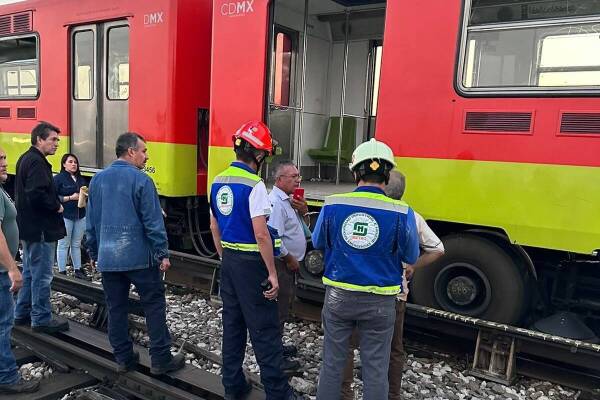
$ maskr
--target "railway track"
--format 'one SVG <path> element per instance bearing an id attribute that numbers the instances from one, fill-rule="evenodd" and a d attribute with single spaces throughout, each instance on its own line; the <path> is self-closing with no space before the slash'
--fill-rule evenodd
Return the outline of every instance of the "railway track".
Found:
<path id="1" fill-rule="evenodd" d="M 55 336 L 35 333 L 25 327 L 16 327 L 13 331 L 13 342 L 18 346 L 17 357 L 21 362 L 32 359 L 42 360 L 53 367 L 54 373 L 50 379 L 44 380 L 39 393 L 8 396 L 2 398 L 9 400 L 27 399 L 32 400 L 58 399 L 63 395 L 79 388 L 91 386 L 101 383 L 101 390 L 114 392 L 114 394 L 142 400 L 215 400 L 222 399 L 224 395 L 220 377 L 197 368 L 187 367 L 181 370 L 158 377 L 149 374 L 150 360 L 147 349 L 136 345 L 134 349 L 140 353 L 140 361 L 138 370 L 125 373 L 117 373 L 117 363 L 112 359 L 112 351 L 106 335 L 99 331 L 74 322 L 70 322 L 70 330 Z M 264 393 L 255 387 L 249 398 L 254 400 L 264 398 Z"/>
<path id="2" fill-rule="evenodd" d="M 473 375 L 508 385 L 519 375 L 550 381 L 584 391 L 592 398 L 600 398 L 600 345 L 553 336 L 530 330 L 459 315 L 408 303 L 405 325 L 406 337 L 430 348 L 459 355 L 470 360 Z M 199 257 L 188 257 L 178 252 L 171 270 L 165 279 L 171 283 L 209 291 L 214 297 L 217 278 L 215 271 L 219 264 L 212 260 L 206 260 Z M 85 302 L 103 303 L 102 289 L 97 285 L 59 276 L 53 282 L 54 289 L 74 296 Z M 298 302 L 294 307 L 297 317 L 314 321 L 320 320 L 320 306 Z M 140 315 L 139 304 L 133 296 L 130 300 L 130 313 Z M 95 285 L 93 291 L 87 288 Z"/>

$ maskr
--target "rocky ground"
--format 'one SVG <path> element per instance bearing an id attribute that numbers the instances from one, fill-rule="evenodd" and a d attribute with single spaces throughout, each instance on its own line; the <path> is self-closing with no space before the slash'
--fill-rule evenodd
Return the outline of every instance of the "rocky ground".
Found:
<path id="1" fill-rule="evenodd" d="M 580 396 L 579 392 L 565 388 L 555 384 L 522 378 L 515 385 L 508 387 L 476 378 L 468 375 L 466 361 L 443 355 L 435 355 L 425 358 L 409 354 L 403 380 L 404 399 L 454 400 L 459 399 L 471 400 L 484 399 L 495 400 L 506 399 L 523 400 L 527 399 L 546 400 L 576 399 Z M 167 292 L 168 312 L 168 323 L 174 339 L 182 339 L 202 349 L 207 350 L 217 355 L 221 355 L 221 309 L 195 294 L 178 295 Z M 297 321 L 286 324 L 284 342 L 297 344 L 299 352 L 297 358 L 302 366 L 299 375 L 292 378 L 291 385 L 308 399 L 315 399 L 323 339 L 321 327 L 315 322 Z M 84 323 L 89 321 L 93 307 L 79 304 L 78 300 L 60 293 L 52 293 L 52 301 L 55 311 L 72 320 Z M 221 369 L 219 364 L 189 352 L 186 357 L 188 364 L 220 375 Z M 360 369 L 359 352 L 355 350 L 355 377 L 353 386 L 357 399 L 362 398 L 362 383 L 360 379 Z M 244 364 L 248 371 L 259 374 L 258 368 L 251 344 L 248 343 Z M 149 338 L 143 330 L 131 329 L 132 335 L 138 343 L 148 346 Z"/>
<path id="2" fill-rule="evenodd" d="M 20 368 L 21 377 L 25 380 L 32 380 L 34 379 L 39 380 L 44 379 L 49 377 L 53 372 L 52 368 L 43 362 L 35 362 L 33 363 L 23 364 Z"/>

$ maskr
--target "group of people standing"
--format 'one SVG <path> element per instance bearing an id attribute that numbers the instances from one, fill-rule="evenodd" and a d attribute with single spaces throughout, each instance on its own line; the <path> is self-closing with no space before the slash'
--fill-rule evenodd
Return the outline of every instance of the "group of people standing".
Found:
<path id="1" fill-rule="evenodd" d="M 157 375 L 182 368 L 185 363 L 183 354 L 171 355 L 171 339 L 166 322 L 166 304 L 162 273 L 170 267 L 167 236 L 157 192 L 153 182 L 142 170 L 148 158 L 144 138 L 139 134 L 128 132 L 119 136 L 115 148 L 117 160 L 92 178 L 86 212 L 83 188 L 86 184 L 80 174 L 77 156 L 65 153 L 61 161 L 61 172 L 54 177 L 47 157 L 57 152 L 60 129 L 43 121 L 31 131 L 31 148 L 17 160 L 15 184 L 15 204 L 3 188 L 0 192 L 0 395 L 38 391 L 39 381 L 22 381 L 9 343 L 13 325 L 31 326 L 32 331 L 52 334 L 70 329 L 67 321 L 51 314 L 50 291 L 56 254 L 60 273 L 65 273 L 69 249 L 76 278 L 89 279 L 82 270 L 80 244 L 85 231 L 89 254 L 92 262 L 102 274 L 102 281 L 109 312 L 109 338 L 120 373 L 136 369 L 139 358 L 128 335 L 128 303 L 130 284 L 135 284 L 145 313 L 150 337 L 151 373 Z M 0 184 L 8 179 L 6 153 L 0 149 Z M 22 274 L 15 262 L 20 240 L 23 251 Z M 19 292 L 15 308 L 14 294 Z"/>
<path id="2" fill-rule="evenodd" d="M 364 385 L 363 395 L 366 400 L 399 399 L 404 355 L 401 341 L 408 282 L 414 270 L 435 260 L 445 252 L 442 243 L 417 213 L 401 200 L 405 185 L 404 177 L 396 171 L 393 153 L 386 144 L 373 139 L 356 147 L 350 167 L 358 187 L 353 192 L 328 196 L 311 233 L 308 205 L 303 196 L 294 194 L 302 181 L 298 168 L 290 161 L 280 162 L 275 169 L 275 183 L 270 195 L 258 174 L 265 159 L 274 154 L 276 145 L 266 124 L 255 120 L 241 126 L 232 137 L 236 160 L 213 180 L 210 195 L 210 228 L 221 263 L 220 293 L 223 303 L 222 379 L 227 400 L 242 400 L 252 391 L 242 369 L 248 332 L 256 355 L 267 400 L 297 399 L 284 372 L 300 367 L 291 357 L 298 352 L 293 344 L 282 344 L 283 328 L 294 298 L 295 276 L 304 257 L 308 239 L 324 253 L 325 300 L 322 313 L 324 340 L 317 398 L 327 400 L 355 398 L 352 391 L 354 348 L 360 347 Z M 170 268 L 167 235 L 155 183 L 142 171 L 149 157 L 144 137 L 128 131 L 117 138 L 115 153 L 117 160 L 91 179 L 86 212 L 79 197 L 84 185 L 76 155 L 66 153 L 61 160 L 61 172 L 54 178 L 47 157 L 57 151 L 60 130 L 49 123 L 39 123 L 31 133 L 32 147 L 17 160 L 16 207 L 3 189 L 0 196 L 0 393 L 19 393 L 37 390 L 39 382 L 22 382 L 9 344 L 12 325 L 30 325 L 35 332 L 55 333 L 68 329 L 68 322 L 51 315 L 50 288 L 56 243 L 59 272 L 64 273 L 69 247 L 76 277 L 87 278 L 81 269 L 80 245 L 84 230 L 91 261 L 102 274 L 102 282 L 109 313 L 108 335 L 120 373 L 134 370 L 140 360 L 128 333 L 128 298 L 131 284 L 135 285 L 143 305 L 150 338 L 151 374 L 161 374 L 184 367 L 184 354 L 171 355 L 171 337 L 166 324 L 166 303 L 162 273 Z M 6 154 L 0 150 L 0 182 L 7 180 Z M 14 262 L 20 238 L 23 249 L 23 275 Z M 18 291 L 18 301 L 13 313 L 13 294 Z"/>
<path id="3" fill-rule="evenodd" d="M 221 261 L 221 297 L 223 301 L 223 383 L 227 399 L 238 400 L 245 399 L 251 388 L 243 373 L 242 367 L 248 331 L 260 369 L 267 399 L 296 399 L 284 373 L 290 362 L 286 357 L 296 354 L 295 346 L 282 344 L 283 324 L 288 315 L 295 283 L 294 276 L 305 255 L 307 240 L 311 236 L 313 246 L 323 251 L 325 263 L 323 280 L 326 290 L 322 314 L 324 341 L 317 396 L 321 400 L 352 399 L 354 347 L 360 346 L 364 385 L 363 398 L 370 400 L 400 399 L 400 386 L 405 357 L 402 341 L 402 333 L 408 282 L 414 270 L 433 261 L 444 253 L 443 244 L 420 216 L 401 200 L 405 186 L 404 176 L 394 169 L 396 165 L 392 151 L 386 144 L 373 139 L 358 146 L 353 155 L 350 167 L 358 186 L 354 192 L 328 196 L 311 235 L 306 200 L 292 195 L 302 180 L 297 167 L 290 161 L 280 162 L 275 169 L 275 183 L 270 195 L 258 174 L 265 159 L 274 154 L 276 145 L 267 126 L 257 120 L 242 125 L 232 137 L 236 160 L 214 180 L 211 189 L 211 231 Z"/>

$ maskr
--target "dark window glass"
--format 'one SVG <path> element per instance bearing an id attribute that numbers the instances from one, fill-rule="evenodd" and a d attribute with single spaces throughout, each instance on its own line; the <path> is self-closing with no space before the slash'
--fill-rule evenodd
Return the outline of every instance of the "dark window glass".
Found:
<path id="1" fill-rule="evenodd" d="M 73 74 L 74 78 L 73 87 L 73 95 L 76 100 L 91 100 L 94 95 L 94 33 L 90 30 L 75 32 L 74 39 L 74 69 Z"/>
<path id="2" fill-rule="evenodd" d="M 600 13 L 600 0 L 473 0 L 472 3 L 469 25 L 522 21 L 555 18 L 560 18 L 591 15 Z"/>
<path id="3" fill-rule="evenodd" d="M 125 100 L 129 98 L 129 26 L 111 28 L 108 32 L 108 41 L 107 50 L 108 54 L 107 63 L 107 95 L 110 100 Z"/>

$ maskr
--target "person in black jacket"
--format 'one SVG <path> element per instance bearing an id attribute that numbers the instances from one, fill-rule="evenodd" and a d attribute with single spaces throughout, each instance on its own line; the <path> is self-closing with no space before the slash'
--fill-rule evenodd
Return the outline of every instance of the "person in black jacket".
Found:
<path id="1" fill-rule="evenodd" d="M 54 177 L 54 182 L 57 190 L 59 201 L 63 203 L 64 210 L 63 215 L 66 231 L 66 236 L 58 241 L 57 252 L 57 261 L 60 274 L 66 274 L 66 267 L 67 257 L 70 250 L 74 271 L 74 276 L 79 279 L 90 280 L 90 279 L 81 268 L 81 243 L 85 230 L 86 225 L 85 214 L 85 208 L 78 207 L 78 203 L 81 187 L 87 185 L 80 172 L 78 159 L 74 154 L 68 153 L 63 155 L 61 162 L 61 172 Z"/>
<path id="2" fill-rule="evenodd" d="M 36 332 L 54 333 L 69 329 L 67 321 L 51 317 L 50 290 L 56 241 L 63 238 L 66 234 L 64 222 L 62 217 L 63 207 L 59 200 L 53 180 L 51 166 L 45 157 L 55 154 L 58 146 L 60 129 L 46 122 L 41 122 L 31 131 L 31 148 L 19 158 L 16 167 L 15 189 L 18 227 L 23 249 L 23 287 L 19 292 L 15 314 L 15 325 L 31 324 L 32 329 Z"/>

